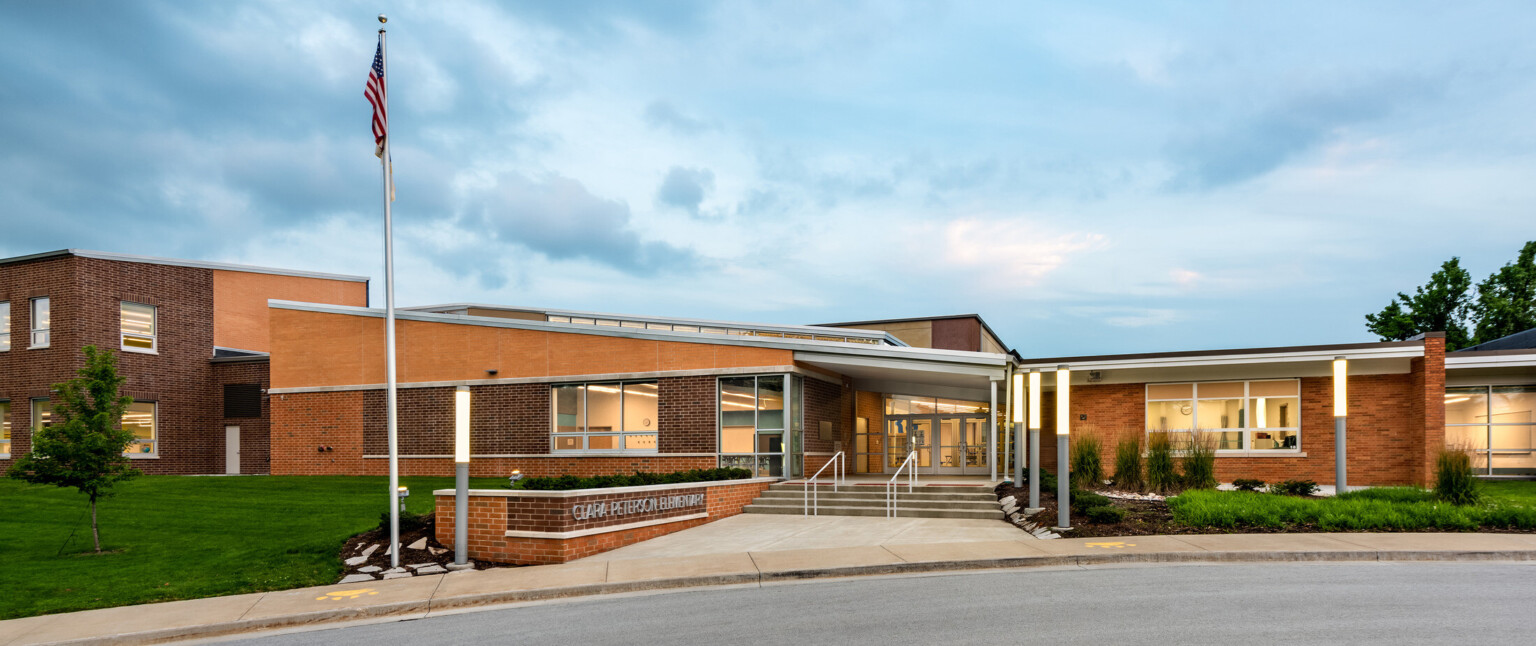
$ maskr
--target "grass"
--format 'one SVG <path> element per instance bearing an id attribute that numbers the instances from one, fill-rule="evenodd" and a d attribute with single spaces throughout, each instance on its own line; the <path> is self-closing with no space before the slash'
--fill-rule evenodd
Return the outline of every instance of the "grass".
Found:
<path id="1" fill-rule="evenodd" d="M 104 555 L 92 553 L 86 498 L 73 491 L 0 478 L 0 591 L 0 619 L 85 609 L 323 585 L 335 581 L 342 569 L 338 553 L 345 539 L 377 525 L 380 513 L 386 510 L 386 477 L 201 477 L 145 476 L 119 486 L 117 495 L 98 502 Z M 406 500 L 409 512 L 431 512 L 433 488 L 452 488 L 452 478 L 405 477 L 400 480 L 413 494 Z M 475 478 L 471 487 L 500 489 L 506 482 L 503 478 Z"/>
<path id="2" fill-rule="evenodd" d="M 1326 531 L 1345 530 L 1368 531 L 1412 531 L 1423 530 L 1468 531 L 1480 529 L 1536 529 L 1536 482 L 1488 482 L 1484 504 L 1458 506 L 1436 500 L 1433 492 L 1418 488 L 1398 487 L 1369 489 L 1333 498 L 1311 498 L 1244 492 L 1189 491 L 1168 500 L 1176 522 L 1195 527 L 1280 529 L 1312 527 Z"/>

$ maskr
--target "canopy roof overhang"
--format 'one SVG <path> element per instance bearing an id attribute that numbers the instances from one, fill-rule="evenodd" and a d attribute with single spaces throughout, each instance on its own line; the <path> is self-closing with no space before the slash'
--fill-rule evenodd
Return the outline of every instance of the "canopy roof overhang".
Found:
<path id="1" fill-rule="evenodd" d="M 941 358 L 905 358 L 813 352 L 796 352 L 795 362 L 838 373 L 851 379 L 856 390 L 959 398 L 977 401 L 989 401 L 991 382 L 1005 379 L 1008 360 L 1007 355 L 979 353 L 951 353 Z"/>

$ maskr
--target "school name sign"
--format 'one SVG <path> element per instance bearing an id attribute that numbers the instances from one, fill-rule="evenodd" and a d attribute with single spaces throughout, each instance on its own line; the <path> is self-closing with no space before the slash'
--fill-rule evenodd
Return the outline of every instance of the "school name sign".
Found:
<path id="1" fill-rule="evenodd" d="M 579 521 L 612 517 L 619 517 L 638 514 L 681 511 L 696 507 L 702 507 L 705 503 L 705 494 L 701 492 L 688 494 L 658 496 L 636 499 L 601 501 L 575 504 L 570 508 L 572 519 Z"/>

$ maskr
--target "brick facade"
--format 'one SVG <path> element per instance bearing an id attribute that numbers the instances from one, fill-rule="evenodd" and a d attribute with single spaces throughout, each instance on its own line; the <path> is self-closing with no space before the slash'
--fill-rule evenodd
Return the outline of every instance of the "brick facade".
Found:
<path id="1" fill-rule="evenodd" d="M 213 381 L 210 394 L 210 399 L 214 413 L 221 421 L 216 427 L 221 430 L 228 426 L 239 426 L 240 458 L 239 473 L 244 474 L 267 474 L 271 473 L 270 405 L 263 393 L 260 417 L 224 417 L 224 386 L 228 384 L 259 384 L 264 394 L 269 385 L 269 363 L 265 359 L 217 362 L 212 365 Z M 214 447 L 215 453 L 222 460 L 226 450 L 226 434 L 221 432 L 217 434 L 218 446 Z"/>
<path id="2" fill-rule="evenodd" d="M 717 449 L 717 399 L 718 379 L 710 375 L 658 379 L 658 453 L 715 453 Z"/>
<path id="3" fill-rule="evenodd" d="M 575 492 L 569 496 L 543 496 L 507 494 L 477 495 L 470 493 L 467 544 L 469 558 L 515 564 L 546 564 L 566 562 L 735 515 L 770 486 L 769 480 L 711 482 L 664 488 L 621 488 Z M 599 504 L 686 495 L 701 492 L 705 498 L 704 504 L 614 516 L 578 519 L 571 513 L 575 505 Z M 435 536 L 440 544 L 453 545 L 455 537 L 455 500 L 453 495 L 439 495 L 435 497 L 437 519 Z M 616 530 L 569 538 L 509 537 L 507 531 L 567 532 L 598 529 L 615 526 Z M 640 527 L 629 527 L 633 524 L 691 515 L 705 512 L 708 516 Z"/>

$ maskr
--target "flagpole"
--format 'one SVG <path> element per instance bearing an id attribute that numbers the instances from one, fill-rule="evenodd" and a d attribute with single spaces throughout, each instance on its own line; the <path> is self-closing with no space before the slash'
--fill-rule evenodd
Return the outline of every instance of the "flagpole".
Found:
<path id="1" fill-rule="evenodd" d="M 390 551 L 392 568 L 400 567 L 399 518 L 401 499 L 398 492 L 399 483 L 397 433 L 397 397 L 396 342 L 393 273 L 391 197 L 391 173 L 390 136 L 385 135 L 381 167 L 383 178 L 384 229 L 385 251 L 385 283 L 386 389 L 388 457 L 389 469 Z M 386 30 L 381 26 L 379 32 L 384 71 L 383 86 L 387 89 L 380 98 L 387 116 L 388 95 Z M 380 25 L 388 21 L 384 14 L 379 14 Z"/>

